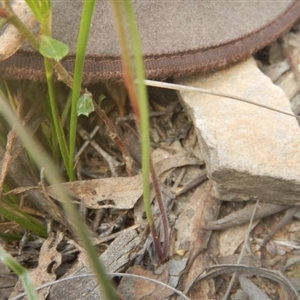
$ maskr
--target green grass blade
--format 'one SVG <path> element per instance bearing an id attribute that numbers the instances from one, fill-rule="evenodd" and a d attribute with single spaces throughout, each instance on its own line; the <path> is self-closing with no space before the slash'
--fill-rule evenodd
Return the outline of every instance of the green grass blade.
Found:
<path id="1" fill-rule="evenodd" d="M 11 221 L 13 221 L 17 223 L 24 228 L 31 231 L 40 236 L 45 238 L 47 237 L 47 233 L 46 228 L 41 226 L 42 227 L 37 226 L 29 221 L 29 220 L 21 215 L 16 213 L 1 206 L 0 207 L 0 215 Z"/>
<path id="2" fill-rule="evenodd" d="M 34 14 L 36 19 L 40 22 L 42 21 L 43 17 L 42 13 L 41 12 L 41 8 L 40 1 L 38 0 L 26 0 L 27 5 L 28 5 Z"/>
<path id="3" fill-rule="evenodd" d="M 70 120 L 70 125 L 69 148 L 70 152 L 69 159 L 69 171 L 73 170 L 73 162 L 75 155 L 75 148 L 77 129 L 77 121 L 78 117 L 77 112 L 77 103 L 80 96 L 81 85 L 86 49 L 91 26 L 92 19 L 96 0 L 89 0 L 84 2 L 83 12 L 82 14 L 79 33 L 78 38 L 78 42 L 77 46 L 75 66 L 74 73 L 74 80 L 72 94 L 72 100 Z M 74 171 L 70 179 L 75 181 L 75 176 Z"/>
<path id="4" fill-rule="evenodd" d="M 52 114 L 52 118 L 55 130 L 54 136 L 55 136 L 59 145 L 64 164 L 67 170 L 69 177 L 73 176 L 72 175 L 72 172 L 68 169 L 69 155 L 67 147 L 67 143 L 65 137 L 61 122 L 60 121 L 59 114 L 57 106 L 57 101 L 55 95 L 55 89 L 53 79 L 53 68 L 52 66 L 46 58 L 44 61 L 45 68 L 48 87 L 49 100 Z"/>
<path id="5" fill-rule="evenodd" d="M 48 89 L 49 101 L 50 103 L 52 120 L 54 125 L 55 132 L 52 132 L 52 136 L 56 137 L 60 150 L 63 161 L 69 176 L 73 176 L 68 168 L 69 156 L 66 139 L 64 133 L 61 122 L 60 123 L 59 111 L 57 106 L 57 102 L 54 83 L 54 74 L 52 65 L 48 59 L 44 58 L 44 64 Z M 51 26 L 52 18 L 51 5 L 49 0 L 39 0 L 41 1 L 40 5 L 40 9 L 45 18 L 41 21 L 41 25 L 42 33 L 46 35 L 51 36 L 52 32 Z"/>
<path id="6" fill-rule="evenodd" d="M 47 236 L 47 231 L 46 226 L 45 226 L 34 218 L 32 217 L 28 214 L 24 212 L 15 205 L 11 203 L 3 197 L 2 201 L 8 206 L 1 205 L 0 208 L 0 215 L 7 219 L 15 222 L 24 228 L 38 235 L 39 236 L 46 238 Z"/>
<path id="7" fill-rule="evenodd" d="M 138 84 L 138 96 L 140 116 L 140 132 L 141 136 L 142 156 L 142 164 L 143 186 L 143 192 L 144 204 L 147 217 L 151 224 L 153 219 L 151 208 L 150 197 L 150 131 L 149 117 L 148 100 L 147 91 L 146 87 L 144 83 L 145 78 L 144 63 L 142 55 L 141 42 L 140 44 L 139 33 L 133 8 L 131 1 L 125 1 L 125 10 L 127 14 L 129 26 L 133 44 L 134 60 L 136 71 L 136 77 Z"/>
<path id="8" fill-rule="evenodd" d="M 16 273 L 21 280 L 24 288 L 27 295 L 28 299 L 33 300 L 37 300 L 39 299 L 36 291 L 31 278 L 28 271 L 23 267 L 10 255 L 0 246 L 0 259 L 12 270 Z"/>

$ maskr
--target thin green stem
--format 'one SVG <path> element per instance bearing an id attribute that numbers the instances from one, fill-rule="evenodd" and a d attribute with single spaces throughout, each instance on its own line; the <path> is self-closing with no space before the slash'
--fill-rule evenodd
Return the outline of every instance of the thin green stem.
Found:
<path id="1" fill-rule="evenodd" d="M 123 3 L 111 0 L 112 5 L 113 5 L 116 23 L 121 49 L 122 58 L 123 72 L 123 77 L 127 90 L 133 111 L 135 116 L 138 121 L 137 126 L 140 131 L 140 126 L 139 121 L 140 117 L 139 106 L 137 97 L 136 88 L 134 82 L 134 76 L 133 67 L 131 61 L 130 53 L 128 45 L 127 38 L 126 29 L 125 31 L 124 24 L 126 22 L 122 22 L 123 15 L 121 7 Z"/>
<path id="2" fill-rule="evenodd" d="M 144 203 L 147 216 L 150 224 L 153 224 L 153 218 L 151 209 L 150 196 L 150 178 L 149 174 L 150 166 L 150 130 L 148 102 L 147 91 L 146 87 L 144 84 L 145 76 L 143 59 L 141 54 L 142 50 L 140 45 L 138 27 L 136 23 L 135 16 L 132 5 L 131 1 L 125 1 L 124 3 L 129 22 L 129 27 L 132 38 L 134 55 L 135 66 L 136 70 L 136 74 L 138 85 L 137 95 L 139 112 L 139 119 L 138 119 L 141 137 L 142 155 L 142 167 L 144 199 Z"/>
<path id="3" fill-rule="evenodd" d="M 77 114 L 77 102 L 80 95 L 82 75 L 83 73 L 84 62 L 87 44 L 90 31 L 91 25 L 95 4 L 95 0 L 84 1 L 83 13 L 82 14 L 77 46 L 75 66 L 74 75 L 74 81 L 72 93 L 72 99 L 70 121 L 70 126 L 69 147 L 70 151 L 69 162 L 69 169 L 73 169 L 73 162 L 75 155 L 75 148 L 77 128 L 77 121 L 78 117 Z M 75 175 L 69 179 L 75 180 Z"/>
<path id="4" fill-rule="evenodd" d="M 67 170 L 68 176 L 70 177 L 72 176 L 72 172 L 68 169 L 69 155 L 67 145 L 64 133 L 60 119 L 55 94 L 55 89 L 53 79 L 53 68 L 49 62 L 45 59 L 44 63 L 45 67 L 47 81 L 48 87 L 49 100 L 51 109 L 52 117 L 54 125 L 55 131 L 55 136 L 58 142 L 63 160 L 65 166 Z"/>
<path id="5" fill-rule="evenodd" d="M 48 59 L 44 59 L 44 63 L 45 69 L 48 88 L 48 92 L 52 118 L 54 125 L 55 132 L 52 132 L 55 136 L 59 145 L 64 164 L 67 170 L 69 177 L 72 176 L 68 167 L 69 158 L 68 153 L 67 145 L 62 125 L 59 115 L 59 111 L 57 106 L 57 102 L 54 83 L 53 67 Z M 45 10 L 43 13 L 44 17 L 41 24 L 41 32 L 46 35 L 51 36 L 52 35 L 51 22 L 52 24 L 51 6 L 46 5 L 46 1 L 43 5 Z M 48 8 L 48 10 L 45 9 Z"/>
<path id="6" fill-rule="evenodd" d="M 151 231 L 156 251 L 161 261 L 165 261 L 167 259 L 169 247 L 169 225 L 157 178 L 153 167 L 151 174 L 153 183 L 155 187 L 156 196 L 162 216 L 163 223 L 164 245 L 163 249 L 161 248 L 158 235 L 154 223 L 154 221 L 151 209 L 150 188 L 150 131 L 147 92 L 144 82 L 145 78 L 144 65 L 139 38 L 138 26 L 136 22 L 133 8 L 130 0 L 127 0 L 122 2 L 111 1 L 114 9 L 116 23 L 122 52 L 123 72 L 124 81 L 128 91 L 131 103 L 136 119 L 137 126 L 141 136 L 142 146 L 142 164 L 143 186 L 143 193 L 144 206 Z M 122 7 L 123 3 L 125 8 L 125 12 L 128 19 L 129 28 L 129 32 L 131 39 L 129 40 L 124 27 L 125 22 L 122 22 Z M 131 62 L 129 48 L 132 40 L 133 45 L 134 59 L 135 64 L 133 68 Z M 138 86 L 137 91 L 134 82 L 134 73 L 136 74 Z M 133 70 L 135 66 L 135 73 Z"/>

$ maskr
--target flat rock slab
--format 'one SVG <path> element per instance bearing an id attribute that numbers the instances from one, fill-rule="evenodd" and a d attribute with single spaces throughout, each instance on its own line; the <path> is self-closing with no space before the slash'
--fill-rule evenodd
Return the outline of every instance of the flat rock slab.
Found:
<path id="1" fill-rule="evenodd" d="M 289 205 L 300 204 L 300 130 L 296 119 L 292 117 L 249 104 L 226 98 L 193 92 L 180 91 L 179 95 L 196 128 L 200 144 L 207 167 L 209 176 L 213 184 L 213 190 L 216 197 L 222 200 L 235 201 L 253 200 L 257 199 L 275 203 Z M 179 79 L 176 83 L 231 94 L 245 98 L 254 102 L 270 106 L 291 113 L 290 103 L 283 91 L 272 83 L 257 67 L 255 61 L 251 58 L 246 61 L 224 70 L 205 76 L 192 77 Z"/>

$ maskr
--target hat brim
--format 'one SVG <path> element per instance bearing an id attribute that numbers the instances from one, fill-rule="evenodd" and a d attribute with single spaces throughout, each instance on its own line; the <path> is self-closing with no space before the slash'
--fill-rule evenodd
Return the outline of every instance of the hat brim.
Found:
<path id="1" fill-rule="evenodd" d="M 226 67 L 228 65 L 244 59 L 272 42 L 292 26 L 300 17 L 300 2 L 294 0 L 279 2 L 246 2 L 241 0 L 224 2 L 214 1 L 178 1 L 138 1 L 134 2 L 140 31 L 147 78 L 152 79 L 163 79 L 198 73 L 202 73 Z M 84 69 L 83 84 L 87 85 L 106 80 L 117 80 L 122 78 L 122 66 L 118 38 L 115 32 L 113 15 L 109 1 L 97 1 Z M 53 1 L 53 36 L 69 45 L 71 53 L 62 61 L 65 68 L 72 73 L 74 69 L 77 37 L 83 0 L 71 1 Z M 0 76 L 6 78 L 38 80 L 45 80 L 44 67 L 42 57 L 31 49 L 28 45 L 24 45 L 22 49 L 6 60 L 0 63 Z"/>

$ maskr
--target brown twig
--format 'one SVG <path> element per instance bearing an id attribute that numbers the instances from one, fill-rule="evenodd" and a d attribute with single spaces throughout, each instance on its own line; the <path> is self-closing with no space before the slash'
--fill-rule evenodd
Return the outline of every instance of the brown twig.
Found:
<path id="1" fill-rule="evenodd" d="M 104 122 L 106 125 L 109 132 L 109 134 L 111 138 L 119 147 L 126 164 L 126 170 L 129 176 L 133 176 L 135 175 L 133 169 L 133 160 L 124 144 L 120 138 L 114 125 L 108 117 L 103 109 L 95 102 L 94 103 L 94 107 L 95 111 L 98 115 Z"/>
<path id="2" fill-rule="evenodd" d="M 285 214 L 281 221 L 277 225 L 275 229 L 271 230 L 271 232 L 265 236 L 261 244 L 261 246 L 265 246 L 268 241 L 281 229 L 289 222 L 290 222 L 299 209 L 299 206 L 295 206 L 286 210 Z"/>
<path id="3" fill-rule="evenodd" d="M 0 176 L 0 192 L 2 195 L 2 190 L 4 182 L 8 172 L 9 167 L 12 161 L 13 156 L 12 155 L 12 150 L 17 136 L 14 126 L 10 131 L 7 137 L 7 141 L 6 148 L 2 161 L 2 166 Z M 18 99 L 17 114 L 16 112 L 18 119 L 19 117 L 20 120 L 24 105 L 24 98 L 22 94 L 22 89 L 18 87 L 18 94 L 17 101 Z"/>
<path id="4" fill-rule="evenodd" d="M 161 215 L 163 227 L 164 242 L 159 258 L 161 262 L 165 262 L 168 259 L 169 255 L 168 250 L 169 252 L 170 244 L 170 230 L 166 210 L 158 180 L 157 175 L 155 171 L 152 159 L 150 159 L 150 169 L 153 186 L 155 192 L 156 198 L 159 208 Z M 161 248 L 160 244 L 159 243 L 159 248 Z M 150 227 L 155 227 L 154 225 Z"/>
<path id="5" fill-rule="evenodd" d="M 91 146 L 105 159 L 109 166 L 111 173 L 113 177 L 117 177 L 118 175 L 116 171 L 116 168 L 119 164 L 114 158 L 107 153 L 93 140 L 89 138 L 89 134 L 82 128 L 79 128 L 78 131 L 79 135 L 86 141 L 88 141 Z"/>
<path id="6" fill-rule="evenodd" d="M 251 231 L 254 218 L 256 212 L 259 204 L 259 200 L 257 201 L 252 214 L 251 219 L 249 223 L 248 230 L 242 247 L 237 263 L 237 265 L 240 265 L 246 248 L 247 242 L 248 244 L 249 236 Z M 236 279 L 237 272 L 234 272 L 223 298 L 223 300 L 227 300 L 231 291 L 231 289 L 234 283 L 235 277 Z"/>

